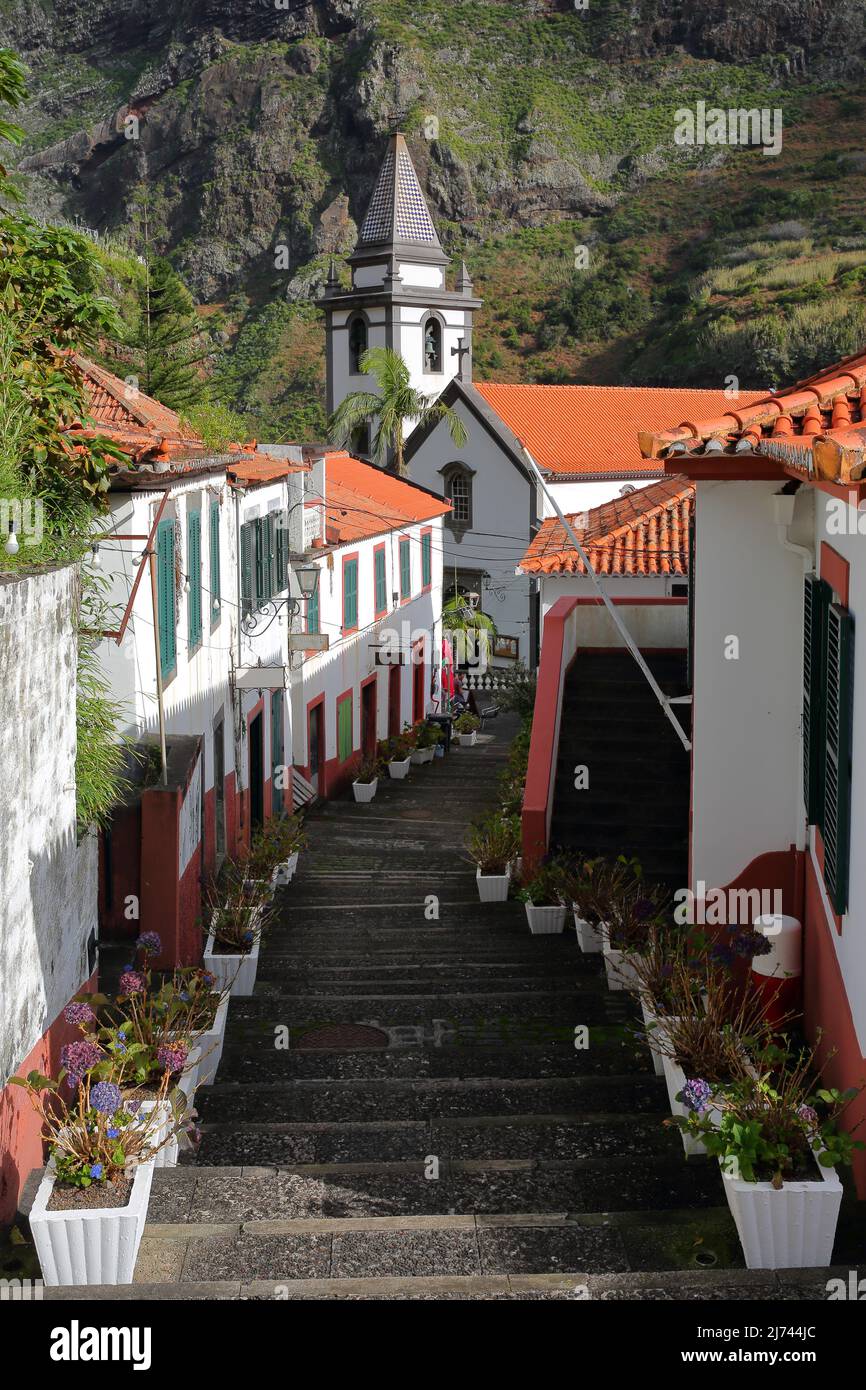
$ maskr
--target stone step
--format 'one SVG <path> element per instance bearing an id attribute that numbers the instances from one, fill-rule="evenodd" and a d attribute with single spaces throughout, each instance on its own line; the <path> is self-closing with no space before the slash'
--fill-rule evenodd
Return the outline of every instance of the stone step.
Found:
<path id="1" fill-rule="evenodd" d="M 239 1162 L 156 1170 L 148 1218 L 157 1223 L 246 1222 L 256 1219 L 280 1219 L 459 1214 L 465 1216 L 518 1213 L 579 1215 L 603 1226 L 609 1212 L 631 1212 L 642 1221 L 647 1211 L 683 1211 L 692 1213 L 700 1226 L 700 1210 L 725 1205 L 718 1166 L 707 1161 L 639 1154 L 540 1164 L 527 1159 L 440 1161 L 437 1171 L 426 1154 L 421 1161 L 275 1166 Z"/>
<path id="2" fill-rule="evenodd" d="M 512 1116 L 542 1113 L 580 1116 L 604 1114 L 658 1115 L 661 1120 L 668 1112 L 665 1082 L 648 1072 L 624 1075 L 594 1074 L 576 1077 L 455 1079 L 441 1078 L 342 1081 L 294 1080 L 279 1082 L 220 1083 L 197 1092 L 196 1104 L 204 1124 L 238 1126 L 284 1122 L 432 1121 L 437 1118 Z"/>
<path id="3" fill-rule="evenodd" d="M 358 1081 L 428 1079 L 524 1079 L 558 1077 L 570 1079 L 577 1075 L 610 1074 L 649 1074 L 652 1069 L 647 1049 L 626 1035 L 618 1041 L 612 1029 L 609 1040 L 599 1042 L 591 1032 L 589 1049 L 576 1051 L 570 1038 L 558 1043 L 477 1046 L 471 1037 L 464 1046 L 444 1044 L 436 1048 L 402 1047 L 394 1046 L 381 1050 L 302 1050 L 297 1047 L 277 1052 L 269 1038 L 248 1046 L 231 1040 L 226 1043 L 218 1073 L 220 1085 L 238 1082 L 263 1084 L 293 1080 Z M 204 1092 L 199 1092 L 199 1105 L 204 1104 Z"/>
<path id="4" fill-rule="evenodd" d="M 205 1124 L 197 1161 L 206 1164 L 219 1164 L 227 1153 L 232 1164 L 240 1161 L 284 1168 L 306 1165 L 411 1162 L 422 1162 L 432 1154 L 442 1163 L 466 1160 L 530 1159 L 540 1164 L 557 1160 L 571 1161 L 627 1154 L 668 1157 L 675 1163 L 682 1152 L 679 1135 L 662 1126 L 658 1117 L 584 1116 L 586 1117 L 531 1115 L 480 1120 L 474 1118 L 360 1123 L 285 1124 L 243 1125 L 243 1154 L 238 1157 L 238 1133 L 229 1126 Z"/>
<path id="5" fill-rule="evenodd" d="M 432 1026 L 437 1019 L 466 1035 L 470 1023 L 493 1038 L 506 1036 L 503 1030 L 512 1029 L 512 1037 L 519 1022 L 521 1038 L 563 1036 L 561 1028 L 573 1033 L 575 1026 L 591 1027 L 621 1024 L 633 1015 L 631 998 L 622 992 L 582 990 L 571 995 L 549 994 L 540 999 L 532 994 L 492 995 L 412 995 L 399 998 L 363 995 L 324 998 L 316 995 L 286 995 L 262 982 L 251 997 L 232 1000 L 231 1036 L 248 1038 L 264 1035 L 278 1027 L 290 1027 L 297 1038 L 300 1032 L 335 1023 L 351 1023 L 383 1028 L 421 1028 L 435 1046 L 437 1034 Z"/>

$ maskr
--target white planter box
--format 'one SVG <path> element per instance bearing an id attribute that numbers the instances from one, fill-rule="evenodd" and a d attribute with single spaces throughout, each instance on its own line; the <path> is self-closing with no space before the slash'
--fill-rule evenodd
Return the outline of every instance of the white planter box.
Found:
<path id="1" fill-rule="evenodd" d="M 583 953 L 600 953 L 603 949 L 603 941 L 600 927 L 589 923 L 579 915 L 577 909 L 573 908 L 573 915 L 578 943 Z"/>
<path id="2" fill-rule="evenodd" d="M 411 763 L 411 755 L 404 760 L 393 760 L 389 761 L 388 766 L 389 776 L 395 780 L 400 780 L 405 778 L 408 774 Z"/>
<path id="3" fill-rule="evenodd" d="M 435 745 L 430 747 L 421 749 L 414 749 L 410 756 L 411 763 L 417 765 L 423 765 L 432 762 L 435 755 Z"/>
<path id="4" fill-rule="evenodd" d="M 176 1133 L 165 1143 L 161 1143 L 171 1132 L 176 1123 L 176 1116 L 170 1101 L 143 1100 L 140 1105 L 138 1113 L 141 1117 L 149 1116 L 155 1108 L 159 1108 L 159 1119 L 153 1130 L 153 1145 L 161 1144 L 154 1154 L 151 1162 L 154 1169 L 171 1168 L 177 1165 L 179 1147 Z"/>
<path id="5" fill-rule="evenodd" d="M 154 1165 L 149 1162 L 137 1165 L 128 1205 L 116 1208 L 90 1208 L 77 1211 L 46 1211 L 55 1182 L 54 1166 L 51 1159 L 36 1194 L 30 1214 L 30 1228 L 39 1259 L 44 1283 L 50 1287 L 62 1285 L 115 1285 L 132 1283 L 136 1260 L 145 1225 Z"/>
<path id="6" fill-rule="evenodd" d="M 604 923 L 601 928 L 605 966 L 608 988 L 613 991 L 638 991 L 640 987 L 634 966 L 639 957 L 636 953 L 624 951 L 609 945 L 609 927 Z"/>
<path id="7" fill-rule="evenodd" d="M 247 997 L 253 993 L 257 971 L 260 942 L 260 938 L 256 939 L 250 952 L 246 953 L 215 953 L 215 942 L 212 930 L 209 934 L 203 957 L 204 966 L 215 978 L 218 986 L 221 990 L 228 989 L 234 997 Z"/>
<path id="8" fill-rule="evenodd" d="M 291 882 L 297 869 L 299 855 L 299 851 L 295 851 L 284 861 L 276 865 L 272 873 L 271 882 L 271 887 L 285 886 Z"/>
<path id="9" fill-rule="evenodd" d="M 507 900 L 511 876 L 510 865 L 505 874 L 501 875 L 482 874 L 481 869 L 477 866 L 476 873 L 476 880 L 480 901 L 485 902 L 501 902 Z"/>
<path id="10" fill-rule="evenodd" d="M 642 1014 L 647 1033 L 647 1041 L 653 1061 L 655 1076 L 664 1076 L 664 1059 L 654 1039 L 659 1030 L 659 1020 L 647 1006 L 643 993 L 640 998 Z"/>
<path id="11" fill-rule="evenodd" d="M 375 797 L 378 785 L 378 779 L 374 779 L 372 782 L 366 783 L 355 781 L 353 783 L 353 792 L 355 801 L 359 803 L 370 803 Z"/>
<path id="12" fill-rule="evenodd" d="M 834 1168 L 818 1168 L 819 1175 L 813 1180 L 786 1183 L 776 1191 L 768 1181 L 751 1183 L 728 1175 L 722 1165 L 724 1188 L 741 1243 L 748 1269 L 781 1269 L 830 1266 L 842 1194 L 842 1185 Z"/>
<path id="13" fill-rule="evenodd" d="M 470 747 L 475 745 L 477 741 L 477 730 L 474 730 L 470 733 L 459 733 L 458 736 L 460 746 L 465 747 Z"/>
<path id="14" fill-rule="evenodd" d="M 198 1084 L 203 1087 L 213 1084 L 222 1055 L 230 996 L 226 992 L 217 1007 L 213 1028 L 202 1034 L 198 1039 L 200 1058 Z"/>
<path id="15" fill-rule="evenodd" d="M 565 906 L 536 906 L 527 902 L 525 906 L 527 919 L 531 934 L 560 934 L 564 929 L 566 910 Z"/>

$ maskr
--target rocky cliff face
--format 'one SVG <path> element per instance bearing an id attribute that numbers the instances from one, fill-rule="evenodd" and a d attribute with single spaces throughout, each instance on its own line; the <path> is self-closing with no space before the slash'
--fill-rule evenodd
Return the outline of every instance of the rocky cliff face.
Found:
<path id="1" fill-rule="evenodd" d="M 268 0 L 55 0 L 5 0 L 0 7 L 0 43 L 17 48 L 31 68 L 32 101 L 24 117 L 29 139 L 20 165 L 31 205 L 44 213 L 78 216 L 92 227 L 142 229 L 145 205 L 154 242 L 171 255 L 201 299 L 222 299 L 241 286 L 255 299 L 283 284 L 289 296 L 309 294 L 321 277 L 320 257 L 349 249 L 376 171 L 385 132 L 403 125 L 446 242 L 486 238 L 491 232 L 607 210 L 656 171 L 691 157 L 673 143 L 672 110 L 701 96 L 730 105 L 792 105 L 802 84 L 854 80 L 866 67 L 866 0 L 640 0 L 576 8 L 572 0 Z M 276 275 L 277 247 L 287 247 Z"/>

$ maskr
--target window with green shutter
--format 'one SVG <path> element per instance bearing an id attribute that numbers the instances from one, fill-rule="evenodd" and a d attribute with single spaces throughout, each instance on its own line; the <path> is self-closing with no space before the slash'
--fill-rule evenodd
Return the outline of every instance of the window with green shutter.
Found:
<path id="1" fill-rule="evenodd" d="M 210 559 L 209 570 L 210 592 L 208 601 L 211 615 L 211 624 L 219 621 L 220 611 L 218 606 L 221 596 L 220 555 L 220 510 L 218 501 L 212 501 L 210 507 L 209 534 L 209 548 Z"/>
<path id="2" fill-rule="evenodd" d="M 316 593 L 311 597 L 306 600 L 306 632 L 312 634 L 319 634 L 319 594 L 317 589 Z"/>
<path id="3" fill-rule="evenodd" d="M 399 544 L 401 598 L 409 598 L 411 594 L 411 562 L 410 541 L 402 538 Z"/>
<path id="4" fill-rule="evenodd" d="M 834 603 L 827 608 L 825 655 L 826 682 L 825 689 L 825 730 L 823 808 L 824 874 L 827 890 L 836 914 L 840 916 L 847 910 L 848 895 L 853 707 L 853 619 L 847 609 Z"/>
<path id="5" fill-rule="evenodd" d="M 377 616 L 387 611 L 386 548 L 382 546 L 375 550 L 374 559 L 375 592 L 374 596 L 375 612 Z"/>
<path id="6" fill-rule="evenodd" d="M 254 523 L 244 523 L 240 529 L 241 563 L 241 588 L 242 610 L 244 615 L 249 615 L 256 605 L 255 598 L 255 582 L 254 568 L 255 558 L 255 546 Z"/>
<path id="7" fill-rule="evenodd" d="M 421 550 L 422 576 L 422 587 L 426 589 L 430 587 L 432 583 L 432 535 L 428 532 L 422 535 Z"/>
<path id="8" fill-rule="evenodd" d="M 273 513 L 254 521 L 255 533 L 256 589 L 256 607 L 260 607 L 269 601 L 275 592 L 274 583 L 274 555 L 275 517 Z"/>
<path id="9" fill-rule="evenodd" d="M 159 523 L 157 535 L 158 623 L 161 667 L 163 679 L 167 678 L 176 668 L 176 606 L 175 565 L 175 521 L 167 518 Z"/>
<path id="10" fill-rule="evenodd" d="M 343 763 L 351 757 L 353 750 L 353 700 L 351 694 L 347 694 L 337 703 L 338 731 L 338 758 Z"/>
<path id="11" fill-rule="evenodd" d="M 358 558 L 344 559 L 343 570 L 343 629 L 344 633 L 357 629 L 358 623 Z"/>
<path id="12" fill-rule="evenodd" d="M 276 592 L 282 592 L 288 587 L 289 575 L 288 556 L 289 552 L 288 537 L 288 514 L 284 510 L 273 516 L 275 534 Z"/>
<path id="13" fill-rule="evenodd" d="M 190 648 L 197 646 L 202 638 L 202 566 L 201 543 L 201 511 L 188 511 L 187 524 L 188 640 Z"/>
<path id="14" fill-rule="evenodd" d="M 805 577 L 804 595 L 803 718 L 803 776 L 804 798 L 808 823 L 820 825 L 822 821 L 825 668 L 826 632 L 827 613 L 832 597 L 832 591 L 826 581 L 812 574 Z"/>

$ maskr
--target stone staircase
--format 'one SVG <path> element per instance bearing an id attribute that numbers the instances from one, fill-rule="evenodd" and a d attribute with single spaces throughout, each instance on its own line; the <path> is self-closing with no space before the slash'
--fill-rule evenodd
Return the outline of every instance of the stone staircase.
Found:
<path id="1" fill-rule="evenodd" d="M 479 811 L 492 805 L 513 728 L 504 717 L 478 745 L 413 770 L 407 782 L 384 782 L 370 807 L 343 801 L 320 805 L 309 815 L 310 842 L 295 882 L 279 895 L 279 922 L 266 938 L 254 997 L 233 1000 L 218 1084 L 198 1094 L 202 1139 L 194 1161 L 155 1174 L 149 1219 L 133 1287 L 88 1291 L 87 1297 L 167 1299 L 675 1299 L 823 1297 L 829 1271 L 747 1274 L 714 1164 L 684 1160 L 678 1135 L 662 1127 L 667 1098 L 645 1051 L 628 1033 L 634 1000 L 606 990 L 599 958 L 582 957 L 572 934 L 531 938 L 521 904 L 479 905 L 471 866 L 461 858 L 464 827 Z M 589 1027 L 589 1048 L 575 1049 L 574 1028 Z M 862 1246 L 843 1233 L 840 1259 Z M 57 1290 L 46 1297 L 81 1298 L 81 1290 Z"/>

